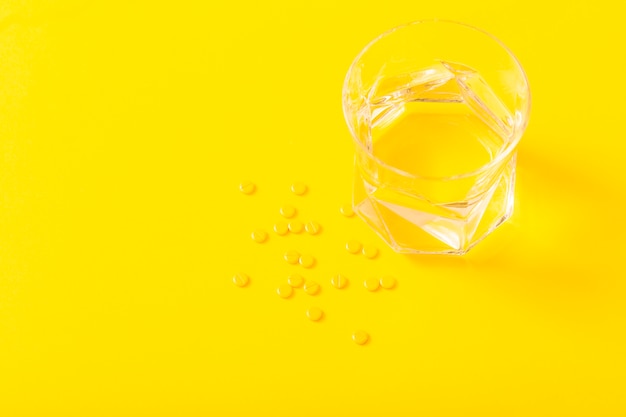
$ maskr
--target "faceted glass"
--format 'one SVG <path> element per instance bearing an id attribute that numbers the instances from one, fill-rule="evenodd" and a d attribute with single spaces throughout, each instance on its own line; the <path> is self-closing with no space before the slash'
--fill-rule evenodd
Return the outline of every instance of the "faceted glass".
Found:
<path id="1" fill-rule="evenodd" d="M 513 209 L 517 146 L 527 124 L 530 107 L 530 92 L 524 71 L 515 57 L 501 42 L 483 31 L 460 23 L 435 20 L 416 22 L 390 30 L 372 41 L 357 57 L 348 71 L 343 90 L 344 115 L 356 146 L 353 203 L 356 212 L 397 252 L 463 254 L 511 216 Z"/>

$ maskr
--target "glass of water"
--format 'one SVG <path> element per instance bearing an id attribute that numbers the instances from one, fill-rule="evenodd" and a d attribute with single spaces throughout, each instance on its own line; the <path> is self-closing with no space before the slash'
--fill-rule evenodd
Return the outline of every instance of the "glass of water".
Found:
<path id="1" fill-rule="evenodd" d="M 432 20 L 415 22 L 392 29 L 373 40 L 356 58 L 348 71 L 343 88 L 343 104 L 345 117 L 356 146 L 353 204 L 358 214 L 398 253 L 464 254 L 511 216 L 513 210 L 517 146 L 527 124 L 530 108 L 530 91 L 524 71 L 512 52 L 494 37 L 474 27 L 449 21 Z"/>

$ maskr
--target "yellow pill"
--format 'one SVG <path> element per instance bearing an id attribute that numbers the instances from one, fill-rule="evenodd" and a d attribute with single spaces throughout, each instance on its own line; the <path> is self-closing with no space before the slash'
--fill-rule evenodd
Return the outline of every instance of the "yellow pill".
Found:
<path id="1" fill-rule="evenodd" d="M 321 288 L 319 284 L 317 282 L 308 280 L 310 281 L 306 281 L 303 288 L 305 293 L 309 295 L 315 295 L 319 292 Z"/>
<path id="2" fill-rule="evenodd" d="M 293 293 L 293 289 L 290 285 L 286 284 L 282 284 L 276 289 L 277 293 L 280 297 L 285 299 L 291 297 Z"/>
<path id="3" fill-rule="evenodd" d="M 353 240 L 346 242 L 346 249 L 349 253 L 356 254 L 360 252 L 362 248 L 362 246 L 360 242 Z"/>
<path id="4" fill-rule="evenodd" d="M 310 221 L 305 224 L 305 228 L 306 232 L 312 235 L 314 235 L 318 234 L 321 230 L 321 225 L 318 223 L 314 221 Z"/>
<path id="5" fill-rule="evenodd" d="M 283 205 L 279 210 L 280 214 L 284 217 L 287 218 L 292 218 L 296 215 L 297 211 L 295 207 L 288 205 Z"/>
<path id="6" fill-rule="evenodd" d="M 297 234 L 301 233 L 303 229 L 303 225 L 301 222 L 297 221 L 291 221 L 290 223 L 289 221 L 288 227 L 290 232 Z"/>
<path id="7" fill-rule="evenodd" d="M 233 284 L 239 287 L 244 287 L 248 285 L 249 281 L 249 277 L 245 274 L 241 273 L 236 273 L 232 278 L 232 280 Z"/>
<path id="8" fill-rule="evenodd" d="M 306 312 L 307 317 L 312 321 L 319 321 L 323 316 L 323 311 L 320 309 L 316 307 L 310 307 Z"/>
<path id="9" fill-rule="evenodd" d="M 380 279 L 380 286 L 385 289 L 390 289 L 394 288 L 396 284 L 396 280 L 394 277 L 390 276 L 385 276 Z"/>
<path id="10" fill-rule="evenodd" d="M 369 245 L 364 245 L 362 249 L 362 253 L 365 257 L 369 259 L 373 259 L 377 257 L 379 252 L 377 248 L 373 246 Z"/>
<path id="11" fill-rule="evenodd" d="M 264 243 L 268 238 L 268 234 L 264 230 L 258 229 L 254 231 L 253 231 L 251 235 L 251 237 L 255 242 L 260 243 Z"/>
<path id="12" fill-rule="evenodd" d="M 355 343 L 359 345 L 363 345 L 367 343 L 369 340 L 369 336 L 366 332 L 360 330 L 356 331 L 352 334 L 352 339 Z"/>
<path id="13" fill-rule="evenodd" d="M 331 278 L 331 283 L 334 287 L 338 289 L 342 289 L 346 287 L 348 284 L 348 280 L 345 276 L 341 274 L 337 274 Z"/>
<path id="14" fill-rule="evenodd" d="M 291 185 L 290 190 L 295 194 L 300 196 L 305 194 L 307 192 L 308 188 L 305 183 L 297 182 Z"/>
<path id="15" fill-rule="evenodd" d="M 303 277 L 297 274 L 292 274 L 287 278 L 287 282 L 291 287 L 295 288 L 299 288 L 303 285 L 304 281 Z"/>
<path id="16" fill-rule="evenodd" d="M 290 251 L 285 252 L 283 256 L 284 260 L 288 263 L 294 265 L 298 263 L 300 256 L 299 252 L 292 250 L 288 250 Z"/>
<path id="17" fill-rule="evenodd" d="M 369 291 L 376 291 L 379 287 L 380 283 L 378 279 L 374 278 L 369 278 L 364 281 L 364 287 Z"/>
<path id="18" fill-rule="evenodd" d="M 342 206 L 339 208 L 341 214 L 347 217 L 351 217 L 354 216 L 354 212 L 352 206 L 347 204 Z"/>
<path id="19" fill-rule="evenodd" d="M 288 225 L 286 222 L 276 222 L 278 223 L 274 224 L 273 228 L 276 234 L 283 236 L 287 234 L 289 232 Z"/>
<path id="20" fill-rule="evenodd" d="M 256 188 L 255 184 L 249 181 L 244 181 L 239 184 L 239 190 L 244 194 L 249 195 L 254 193 Z"/>
<path id="21" fill-rule="evenodd" d="M 308 255 L 301 255 L 299 258 L 299 264 L 305 268 L 310 268 L 314 266 L 315 264 L 315 260 L 312 256 Z"/>

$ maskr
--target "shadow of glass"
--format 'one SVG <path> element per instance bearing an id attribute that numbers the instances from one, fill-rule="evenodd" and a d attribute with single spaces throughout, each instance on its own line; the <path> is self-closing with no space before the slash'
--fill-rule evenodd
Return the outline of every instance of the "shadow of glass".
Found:
<path id="1" fill-rule="evenodd" d="M 551 302 L 557 299 L 574 302 L 588 302 L 608 297 L 620 275 L 626 275 L 615 258 L 626 249 L 623 238 L 626 227 L 624 216 L 619 213 L 621 201 L 626 194 L 626 187 L 617 177 L 597 177 L 585 167 L 573 166 L 560 155 L 542 154 L 539 150 L 522 149 L 518 159 L 515 211 L 512 218 L 463 257 L 409 255 L 410 260 L 418 267 L 443 268 L 476 277 L 491 285 Z"/>

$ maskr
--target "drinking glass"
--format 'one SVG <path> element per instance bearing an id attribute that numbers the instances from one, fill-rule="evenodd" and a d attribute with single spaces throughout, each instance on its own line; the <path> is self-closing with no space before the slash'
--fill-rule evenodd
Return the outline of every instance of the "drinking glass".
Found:
<path id="1" fill-rule="evenodd" d="M 452 21 L 431 20 L 415 22 L 392 29 L 370 42 L 356 58 L 348 70 L 343 89 L 343 106 L 345 118 L 355 144 L 355 167 L 353 203 L 356 212 L 395 250 L 402 253 L 464 254 L 511 216 L 513 212 L 517 146 L 527 125 L 530 108 L 530 92 L 526 76 L 518 60 L 502 42 L 480 29 Z"/>

